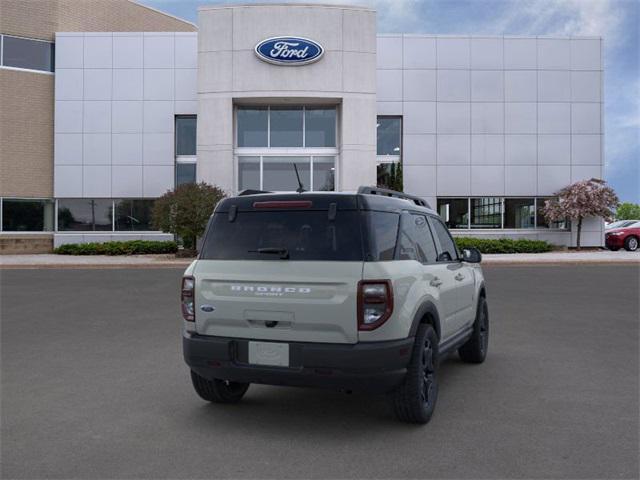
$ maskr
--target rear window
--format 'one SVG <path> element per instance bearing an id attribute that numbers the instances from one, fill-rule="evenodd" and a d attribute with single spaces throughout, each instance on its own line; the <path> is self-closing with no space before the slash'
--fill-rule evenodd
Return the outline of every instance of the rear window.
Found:
<path id="1" fill-rule="evenodd" d="M 334 219 L 329 221 L 328 211 L 301 210 L 297 211 L 243 211 L 238 213 L 234 220 L 230 222 L 228 213 L 216 213 L 209 227 L 200 258 L 214 260 L 279 260 L 285 257 L 293 261 L 362 261 L 363 253 L 359 222 L 359 211 L 338 211 Z M 282 255 L 281 251 L 286 251 L 286 255 Z"/>

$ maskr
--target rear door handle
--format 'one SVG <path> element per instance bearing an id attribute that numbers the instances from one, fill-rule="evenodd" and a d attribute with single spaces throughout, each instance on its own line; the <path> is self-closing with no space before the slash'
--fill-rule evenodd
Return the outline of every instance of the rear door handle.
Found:
<path id="1" fill-rule="evenodd" d="M 454 280 L 460 281 L 464 280 L 465 276 L 460 273 L 459 273 L 457 274 L 456 274 L 454 278 L 456 279 Z"/>
<path id="2" fill-rule="evenodd" d="M 434 287 L 439 287 L 443 283 L 438 277 L 434 277 L 430 282 L 430 285 Z"/>

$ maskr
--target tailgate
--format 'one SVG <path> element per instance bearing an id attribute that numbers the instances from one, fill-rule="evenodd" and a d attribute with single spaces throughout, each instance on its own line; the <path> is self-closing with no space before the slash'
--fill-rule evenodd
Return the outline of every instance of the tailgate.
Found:
<path id="1" fill-rule="evenodd" d="M 195 271 L 196 285 L 195 293 L 196 329 L 199 334 L 206 335 L 267 340 L 336 343 L 357 343 L 357 283 L 362 277 L 362 262 L 327 261 L 219 260 L 198 260 Z"/>

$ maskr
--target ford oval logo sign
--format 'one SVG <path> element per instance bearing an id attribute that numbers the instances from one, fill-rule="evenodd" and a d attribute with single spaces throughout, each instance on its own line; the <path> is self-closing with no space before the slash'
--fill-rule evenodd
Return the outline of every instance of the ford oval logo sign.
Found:
<path id="1" fill-rule="evenodd" d="M 292 66 L 309 64 L 319 60 L 322 56 L 324 52 L 323 47 L 318 43 L 312 40 L 300 37 L 274 37 L 263 40 L 255 46 L 255 54 L 262 60 L 269 63 L 280 65 L 290 65 Z"/>

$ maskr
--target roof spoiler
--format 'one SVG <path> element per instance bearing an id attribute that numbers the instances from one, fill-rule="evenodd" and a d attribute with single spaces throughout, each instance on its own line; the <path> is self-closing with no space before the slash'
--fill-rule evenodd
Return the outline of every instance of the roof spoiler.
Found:
<path id="1" fill-rule="evenodd" d="M 429 204 L 423 199 L 419 197 L 396 191 L 388 189 L 381 188 L 368 186 L 360 186 L 357 191 L 358 194 L 364 194 L 384 196 L 402 199 L 415 203 L 416 205 L 428 208 L 431 208 Z"/>
<path id="2" fill-rule="evenodd" d="M 268 191 L 256 190 L 250 189 L 246 189 L 239 193 L 238 196 L 243 196 L 259 194 L 265 194 L 272 193 L 274 192 Z"/>

